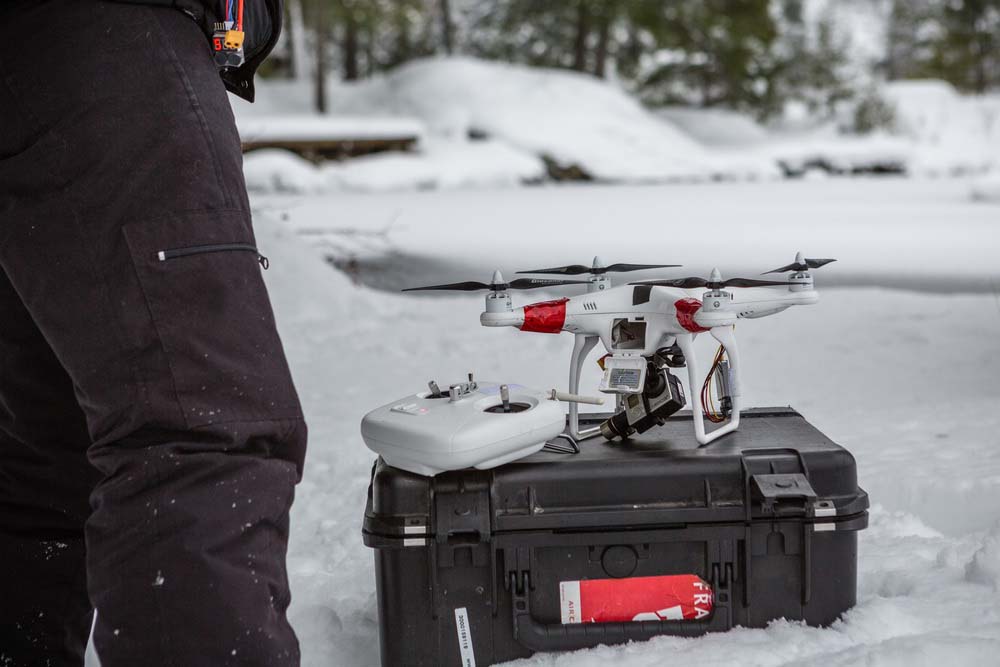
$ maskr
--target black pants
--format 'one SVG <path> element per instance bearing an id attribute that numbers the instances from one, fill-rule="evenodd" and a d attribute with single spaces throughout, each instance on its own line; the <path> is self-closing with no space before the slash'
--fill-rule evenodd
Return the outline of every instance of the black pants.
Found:
<path id="1" fill-rule="evenodd" d="M 285 566 L 289 509 L 304 457 L 306 431 L 261 276 L 242 175 L 239 142 L 229 105 L 199 27 L 173 9 L 81 0 L 6 2 L 0 3 L 0 665 L 80 665 L 96 607 L 95 645 L 105 667 L 298 664 L 298 644 L 284 614 L 290 599 Z"/>

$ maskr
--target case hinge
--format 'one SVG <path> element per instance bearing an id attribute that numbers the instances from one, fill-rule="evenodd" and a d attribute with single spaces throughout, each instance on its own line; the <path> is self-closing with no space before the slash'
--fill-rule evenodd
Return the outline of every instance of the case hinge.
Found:
<path id="1" fill-rule="evenodd" d="M 504 563 L 506 571 L 505 588 L 520 596 L 532 589 L 530 572 L 531 568 L 531 549 L 527 547 L 512 547 L 504 550 Z"/>

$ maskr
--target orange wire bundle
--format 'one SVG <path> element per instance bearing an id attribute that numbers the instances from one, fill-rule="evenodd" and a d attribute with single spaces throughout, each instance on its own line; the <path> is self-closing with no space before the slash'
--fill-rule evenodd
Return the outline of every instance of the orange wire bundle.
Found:
<path id="1" fill-rule="evenodd" d="M 726 420 L 725 415 L 715 410 L 712 388 L 713 380 L 720 369 L 720 365 L 726 354 L 724 346 L 720 344 L 712 365 L 706 377 L 701 390 L 701 398 L 703 414 L 711 423 L 720 423 Z"/>

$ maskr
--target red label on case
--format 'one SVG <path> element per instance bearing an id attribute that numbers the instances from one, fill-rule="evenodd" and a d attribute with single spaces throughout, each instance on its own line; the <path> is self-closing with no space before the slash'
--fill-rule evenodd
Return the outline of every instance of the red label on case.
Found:
<path id="1" fill-rule="evenodd" d="M 561 623 L 566 624 L 674 620 L 697 620 L 709 616 L 713 609 L 714 598 L 711 586 L 696 575 L 665 575 L 647 577 L 570 581 L 560 582 Z"/>
<path id="2" fill-rule="evenodd" d="M 537 303 L 524 306 L 524 324 L 520 327 L 522 331 L 546 333 L 560 333 L 565 322 L 567 297 L 561 299 Z"/>

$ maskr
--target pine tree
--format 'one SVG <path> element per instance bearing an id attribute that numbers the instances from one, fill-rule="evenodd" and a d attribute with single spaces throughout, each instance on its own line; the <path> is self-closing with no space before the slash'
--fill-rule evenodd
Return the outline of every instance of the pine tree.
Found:
<path id="1" fill-rule="evenodd" d="M 766 77 L 768 109 L 778 109 L 789 101 L 802 102 L 815 116 L 831 116 L 839 102 L 850 98 L 856 93 L 850 87 L 845 69 L 847 64 L 846 43 L 837 35 L 832 18 L 826 15 L 814 25 L 806 25 L 803 11 L 803 0 L 783 0 L 780 4 L 780 36 L 775 45 L 771 70 Z"/>
<path id="2" fill-rule="evenodd" d="M 941 7 L 939 0 L 893 0 L 887 21 L 886 40 L 886 58 L 882 68 L 886 77 L 890 80 L 913 78 L 928 75 L 928 64 L 933 57 L 934 46 L 933 41 L 939 38 L 941 31 L 940 17 Z"/>
<path id="3" fill-rule="evenodd" d="M 978 93 L 986 92 L 990 88 L 1000 84 L 1000 0 L 954 0 L 944 6 L 941 16 L 942 35 L 934 41 L 933 54 L 927 68 L 927 73 L 948 80 L 961 90 Z"/>
<path id="4" fill-rule="evenodd" d="M 645 100 L 652 104 L 691 104 L 749 110 L 765 115 L 775 110 L 775 102 L 768 85 L 768 79 L 774 67 L 773 48 L 778 35 L 776 25 L 770 12 L 768 0 L 688 0 L 674 3 L 634 3 L 629 18 L 638 25 L 639 48 L 642 49 L 642 35 L 652 39 L 654 48 L 650 56 L 640 57 L 636 79 L 638 89 Z"/>

